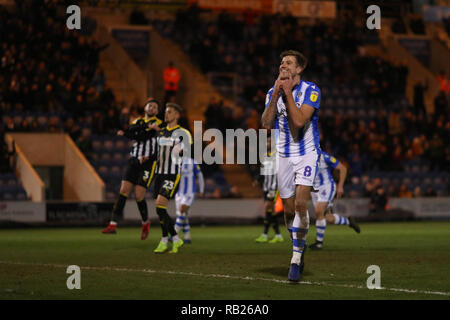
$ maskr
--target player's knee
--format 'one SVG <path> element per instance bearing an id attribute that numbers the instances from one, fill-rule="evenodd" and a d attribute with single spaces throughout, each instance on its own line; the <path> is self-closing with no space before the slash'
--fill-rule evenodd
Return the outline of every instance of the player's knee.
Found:
<path id="1" fill-rule="evenodd" d="M 125 195 L 126 193 L 127 197 L 129 195 L 131 191 L 131 187 L 127 184 L 122 184 L 120 189 L 120 193 Z"/>
<path id="2" fill-rule="evenodd" d="M 298 212 L 306 212 L 307 208 L 307 201 L 300 199 L 302 200 L 296 200 L 295 205 L 295 211 Z"/>
<path id="3" fill-rule="evenodd" d="M 283 205 L 284 213 L 287 215 L 294 215 L 295 203 L 293 198 L 288 198 L 290 199 L 283 199 Z"/>
<path id="4" fill-rule="evenodd" d="M 320 211 L 315 211 L 316 218 L 317 220 L 321 220 L 325 218 L 322 212 Z"/>
<path id="5" fill-rule="evenodd" d="M 158 206 L 167 207 L 168 201 L 168 199 L 160 195 L 159 194 L 155 202 L 155 204 L 158 208 Z"/>
<path id="6" fill-rule="evenodd" d="M 135 196 L 136 200 L 140 201 L 145 198 L 145 189 L 141 190 L 140 188 L 135 188 Z"/>

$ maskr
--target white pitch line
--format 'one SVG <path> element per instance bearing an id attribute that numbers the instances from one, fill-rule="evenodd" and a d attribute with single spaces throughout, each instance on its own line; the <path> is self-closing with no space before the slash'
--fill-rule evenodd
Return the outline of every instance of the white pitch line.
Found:
<path id="1" fill-rule="evenodd" d="M 219 278 L 223 278 L 237 280 L 264 281 L 287 284 L 293 284 L 290 281 L 267 278 L 258 278 L 246 276 L 247 277 L 218 274 L 206 274 L 189 272 L 175 271 L 165 271 L 146 269 L 133 269 L 121 267 L 100 267 L 84 266 L 79 268 L 83 270 L 105 271 L 124 272 L 147 273 L 155 273 L 177 275 L 196 276 L 200 277 Z M 426 294 L 433 295 L 450 296 L 450 292 L 443 292 L 411 289 L 382 287 L 374 290 L 382 290 L 398 292 Z M 323 282 L 300 281 L 299 284 L 311 285 L 316 286 L 338 287 L 356 289 L 364 289 L 369 290 L 367 287 L 355 285 L 343 284 L 334 284 Z M 28 265 L 45 267 L 66 268 L 70 265 L 54 264 L 30 263 L 22 262 L 0 261 L 0 264 L 23 265 Z"/>

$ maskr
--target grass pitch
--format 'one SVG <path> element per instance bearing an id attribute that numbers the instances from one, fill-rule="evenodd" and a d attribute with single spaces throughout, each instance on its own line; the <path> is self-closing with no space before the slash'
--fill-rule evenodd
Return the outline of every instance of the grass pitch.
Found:
<path id="1" fill-rule="evenodd" d="M 157 246 L 160 236 L 160 226 L 151 225 L 149 238 L 144 241 L 140 240 L 140 228 L 119 228 L 117 235 L 103 235 L 100 228 L 31 229 L 16 229 L 0 230 L 0 299 L 187 299 L 222 300 L 249 299 L 253 300 L 306 299 L 450 299 L 450 222 L 410 222 L 406 223 L 373 223 L 361 224 L 362 234 L 357 234 L 347 226 L 328 226 L 325 235 L 325 248 L 321 251 L 306 251 L 303 281 L 299 284 L 289 284 L 287 279 L 292 247 L 287 231 L 283 230 L 284 243 L 270 244 L 255 244 L 254 240 L 262 231 L 262 226 L 192 227 L 193 244 L 183 246 L 177 254 L 154 254 L 153 249 Z M 381 269 L 381 290 L 368 290 L 365 284 L 369 275 L 366 271 L 369 265 L 378 265 Z M 66 284 L 69 275 L 65 269 L 70 265 L 78 265 L 81 269 L 81 290 L 68 290 Z M 307 243 L 313 243 L 315 236 L 315 227 L 311 226 Z"/>

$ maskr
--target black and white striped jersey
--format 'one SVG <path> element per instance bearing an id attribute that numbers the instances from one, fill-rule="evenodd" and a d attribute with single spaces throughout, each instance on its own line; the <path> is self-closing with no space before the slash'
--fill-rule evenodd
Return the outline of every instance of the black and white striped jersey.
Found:
<path id="1" fill-rule="evenodd" d="M 262 164 L 261 173 L 261 174 L 263 178 L 263 191 L 266 192 L 272 191 L 276 191 L 278 187 L 277 183 L 276 162 L 276 156 L 270 157 L 270 155 L 269 155 L 263 159 L 261 163 Z"/>
<path id="2" fill-rule="evenodd" d="M 156 174 L 178 174 L 181 172 L 182 152 L 181 152 L 185 147 L 190 148 L 192 143 L 192 138 L 190 132 L 186 129 L 178 125 L 170 129 L 166 127 L 157 132 L 157 145 L 158 149 L 157 158 Z"/>
<path id="3" fill-rule="evenodd" d="M 157 132 L 155 130 L 148 128 L 148 124 L 157 124 L 159 127 L 163 122 L 155 116 L 147 119 L 141 118 L 136 119 L 125 132 L 125 136 L 133 140 L 134 140 L 133 146 L 130 155 L 135 158 L 140 159 L 143 157 L 149 157 L 152 161 L 156 160 L 157 148 L 157 140 L 156 136 Z"/>

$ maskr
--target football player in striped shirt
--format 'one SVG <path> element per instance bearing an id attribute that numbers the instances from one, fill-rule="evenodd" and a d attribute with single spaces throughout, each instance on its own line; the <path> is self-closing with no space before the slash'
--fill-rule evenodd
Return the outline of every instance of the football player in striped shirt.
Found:
<path id="1" fill-rule="evenodd" d="M 308 247 L 314 249 L 322 249 L 325 231 L 327 223 L 342 225 L 347 225 L 352 228 L 358 233 L 360 233 L 360 229 L 354 218 L 350 216 L 349 218 L 336 214 L 331 213 L 333 204 L 332 202 L 336 194 L 337 198 L 341 198 L 344 192 L 343 186 L 347 175 L 347 168 L 338 160 L 334 157 L 322 151 L 321 152 L 318 170 L 315 180 L 315 184 L 318 188 L 318 192 L 311 192 L 312 201 L 315 209 L 316 219 L 316 242 Z M 333 177 L 333 170 L 339 170 L 339 181 L 337 185 L 336 184 Z"/>
<path id="2" fill-rule="evenodd" d="M 271 152 L 269 151 L 261 163 L 262 167 L 261 169 L 263 174 L 261 174 L 264 197 L 264 205 L 265 211 L 264 228 L 263 232 L 255 241 L 259 243 L 272 243 L 283 242 L 284 240 L 280 232 L 277 214 L 274 210 L 275 205 L 278 195 L 277 185 L 276 165 L 274 161 L 270 161 L 273 159 Z M 268 232 L 271 225 L 272 225 L 275 232 L 275 237 L 268 241 Z M 268 135 L 267 142 L 267 149 L 271 151 L 271 137 Z"/>
<path id="3" fill-rule="evenodd" d="M 151 183 L 156 166 L 156 153 L 157 149 L 156 142 L 156 133 L 160 130 L 161 120 L 156 117 L 159 111 L 159 102 L 153 98 L 149 98 L 146 103 L 144 109 L 145 115 L 133 121 L 129 128 L 125 130 L 119 130 L 117 134 L 120 136 L 124 136 L 134 141 L 127 167 L 122 181 L 119 196 L 113 208 L 111 220 L 108 226 L 102 232 L 106 234 L 115 234 L 117 229 L 117 223 L 118 217 L 122 214 L 128 197 L 134 186 L 134 191 L 138 208 L 142 219 L 142 224 L 141 239 L 145 241 L 149 232 L 150 223 L 145 195 L 146 190 Z"/>
<path id="4" fill-rule="evenodd" d="M 279 75 L 274 85 L 268 92 L 266 98 L 266 107 L 261 119 L 263 129 L 270 129 L 275 128 L 277 134 L 276 139 L 277 158 L 278 168 L 277 174 L 278 182 L 278 189 L 283 202 L 286 225 L 291 234 L 293 243 L 293 250 L 288 277 L 288 281 L 299 282 L 304 269 L 304 255 L 306 247 L 306 238 L 309 227 L 309 216 L 307 210 L 307 204 L 314 181 L 320 151 L 318 121 L 321 95 L 319 87 L 311 82 L 301 79 L 301 75 L 307 64 L 307 60 L 299 51 L 289 50 L 280 54 L 281 62 L 279 68 Z"/>
<path id="5" fill-rule="evenodd" d="M 165 253 L 168 249 L 169 233 L 172 238 L 173 243 L 171 253 L 177 253 L 179 248 L 185 243 L 179 237 L 174 227 L 173 221 L 167 213 L 167 207 L 168 201 L 174 197 L 178 189 L 181 176 L 181 166 L 184 155 L 183 150 L 191 149 L 192 139 L 190 132 L 179 125 L 178 122 L 182 113 L 182 108 L 178 105 L 174 103 L 166 103 L 165 117 L 166 127 L 162 128 L 157 134 L 157 142 L 158 146 L 157 161 L 155 173 L 154 192 L 156 211 L 160 221 L 162 232 L 162 237 L 157 247 L 154 251 L 156 253 Z"/>
<path id="6" fill-rule="evenodd" d="M 184 157 L 181 169 L 181 177 L 178 191 L 175 198 L 176 204 L 176 212 L 177 216 L 175 224 L 175 229 L 177 233 L 183 230 L 183 240 L 185 244 L 189 244 L 193 242 L 190 235 L 190 227 L 188 215 L 196 194 L 197 190 L 196 182 L 198 182 L 199 196 L 203 196 L 204 190 L 204 178 L 199 166 L 193 158 L 189 157 Z"/>

